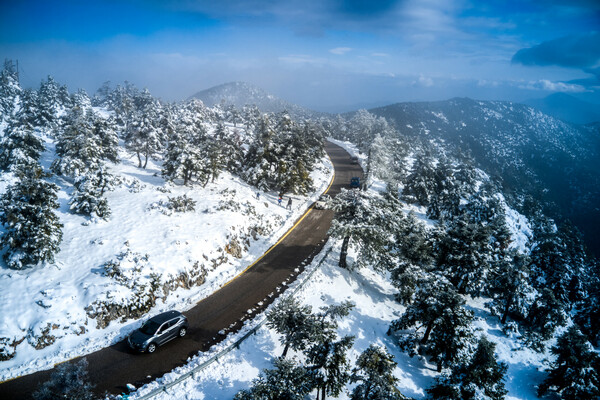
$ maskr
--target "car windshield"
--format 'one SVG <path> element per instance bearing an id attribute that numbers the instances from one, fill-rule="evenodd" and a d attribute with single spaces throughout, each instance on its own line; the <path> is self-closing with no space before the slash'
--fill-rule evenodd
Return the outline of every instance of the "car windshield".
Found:
<path id="1" fill-rule="evenodd" d="M 160 326 L 159 324 L 152 320 L 148 320 L 141 326 L 140 331 L 145 334 L 149 335 L 153 335 L 157 331 Z"/>

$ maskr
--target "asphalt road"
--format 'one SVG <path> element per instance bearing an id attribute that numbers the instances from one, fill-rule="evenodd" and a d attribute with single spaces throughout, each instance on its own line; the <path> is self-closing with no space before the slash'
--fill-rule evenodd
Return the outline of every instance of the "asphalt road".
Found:
<path id="1" fill-rule="evenodd" d="M 188 318 L 190 324 L 187 336 L 172 341 L 157 349 L 154 354 L 134 354 L 124 341 L 85 356 L 89 363 L 89 374 L 98 394 L 109 393 L 117 394 L 126 390 L 125 385 L 131 383 L 138 387 L 159 377 L 178 366 L 185 364 L 187 359 L 201 351 L 205 351 L 225 337 L 218 332 L 226 328 L 229 332 L 238 330 L 244 320 L 261 311 L 285 289 L 283 282 L 291 282 L 324 246 L 333 215 L 333 211 L 310 209 L 287 235 L 241 275 L 199 303 L 192 309 L 184 313 Z M 333 196 L 343 188 L 348 188 L 351 176 L 362 176 L 362 170 L 358 164 L 353 163 L 348 153 L 339 146 L 326 142 L 326 150 L 335 168 L 335 178 L 327 193 Z M 28 399 L 40 384 L 48 379 L 53 370 L 47 370 L 21 377 L 0 384 L 0 400 Z M 253 314 L 246 313 L 251 309 L 255 310 Z"/>

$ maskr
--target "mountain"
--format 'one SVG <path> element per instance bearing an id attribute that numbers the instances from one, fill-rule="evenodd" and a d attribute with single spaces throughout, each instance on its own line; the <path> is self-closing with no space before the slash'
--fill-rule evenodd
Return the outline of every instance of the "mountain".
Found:
<path id="1" fill-rule="evenodd" d="M 500 180 L 505 188 L 519 199 L 521 194 L 527 194 L 543 202 L 552 209 L 550 215 L 561 215 L 568 218 L 585 233 L 586 242 L 590 250 L 598 254 L 600 247 L 600 147 L 600 130 L 598 125 L 579 126 L 566 123 L 528 106 L 509 102 L 487 101 L 478 101 L 465 98 L 456 98 L 447 101 L 412 103 L 401 103 L 369 110 L 373 114 L 384 117 L 393 122 L 401 133 L 410 137 L 424 136 L 443 142 L 458 151 L 469 154 L 481 168 Z"/>
<path id="2" fill-rule="evenodd" d="M 544 98 L 538 99 L 531 99 L 524 102 L 524 103 L 537 109 L 547 114 L 567 122 L 578 124 L 588 124 L 594 122 L 600 121 L 600 105 L 595 104 L 584 101 L 570 95 L 562 93 L 556 93 Z"/>
<path id="3" fill-rule="evenodd" d="M 299 118 L 311 118 L 319 115 L 319 113 L 288 102 L 266 92 L 260 88 L 244 82 L 231 82 L 223 84 L 198 92 L 189 97 L 201 100 L 208 107 L 223 103 L 226 105 L 232 105 L 239 109 L 247 105 L 255 105 L 263 112 L 269 112 L 278 113 L 286 110 L 290 115 Z"/>

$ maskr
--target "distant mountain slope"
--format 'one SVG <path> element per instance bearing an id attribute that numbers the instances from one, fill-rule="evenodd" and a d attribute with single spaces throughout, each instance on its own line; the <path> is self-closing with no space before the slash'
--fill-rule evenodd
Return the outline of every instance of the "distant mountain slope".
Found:
<path id="1" fill-rule="evenodd" d="M 501 179 L 505 187 L 515 193 L 525 192 L 545 201 L 555 203 L 559 208 L 558 212 L 569 218 L 584 231 L 589 248 L 597 254 L 600 247 L 600 148 L 600 133 L 597 125 L 579 126 L 568 124 L 525 105 L 507 102 L 479 101 L 463 98 L 457 98 L 446 101 L 414 103 L 400 103 L 370 110 L 374 114 L 385 117 L 396 124 L 399 131 L 408 136 L 426 136 L 443 141 L 450 146 L 471 154 L 481 168 Z"/>
<path id="2" fill-rule="evenodd" d="M 562 93 L 556 93 L 544 98 L 538 99 L 531 99 L 524 102 L 524 103 L 537 109 L 547 114 L 568 122 L 579 124 L 585 124 L 600 121 L 600 106 L 580 100 L 570 95 Z"/>
<path id="3" fill-rule="evenodd" d="M 260 88 L 244 82 L 231 82 L 220 85 L 198 92 L 189 98 L 200 99 L 206 106 L 213 106 L 222 103 L 228 105 L 232 105 L 239 109 L 246 105 L 255 105 L 263 112 L 272 112 L 276 113 L 286 111 L 295 117 L 308 118 L 318 115 L 319 113 L 288 102 L 266 92 Z"/>

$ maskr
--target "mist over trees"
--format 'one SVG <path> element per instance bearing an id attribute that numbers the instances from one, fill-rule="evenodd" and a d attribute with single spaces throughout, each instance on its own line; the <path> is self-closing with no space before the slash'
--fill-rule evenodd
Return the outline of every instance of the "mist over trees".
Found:
<path id="1" fill-rule="evenodd" d="M 239 110 L 232 106 L 220 105 L 210 108 L 195 99 L 179 103 L 166 103 L 152 96 L 147 89 L 141 90 L 129 83 L 112 87 L 108 81 L 92 97 L 82 90 L 72 93 L 49 76 L 42 81 L 38 89 L 21 89 L 16 69 L 12 61 L 7 61 L 0 73 L 0 169 L 19 180 L 3 194 L 1 219 L 7 231 L 1 237 L 6 250 L 5 259 L 11 268 L 24 268 L 42 261 L 51 261 L 59 248 L 62 227 L 54 211 L 59 206 L 55 199 L 59 188 L 53 182 L 60 178 L 72 189 L 68 203 L 71 212 L 93 219 L 108 219 L 112 213 L 106 195 L 119 181 L 111 172 L 111 166 L 126 157 L 133 157 L 141 169 L 147 168 L 150 161 L 158 165 L 163 178 L 176 185 L 196 185 L 205 186 L 226 172 L 237 176 L 260 189 L 282 193 L 306 194 L 312 190 L 311 172 L 324 154 L 322 126 L 309 121 L 294 121 L 287 113 L 263 114 L 255 107 L 248 105 Z M 41 156 L 54 158 L 45 171 L 40 162 Z M 41 207 L 39 211 L 30 212 L 30 207 Z M 27 193 L 29 197 L 24 200 L 21 193 Z M 34 233 L 45 225 L 43 232 Z"/>

